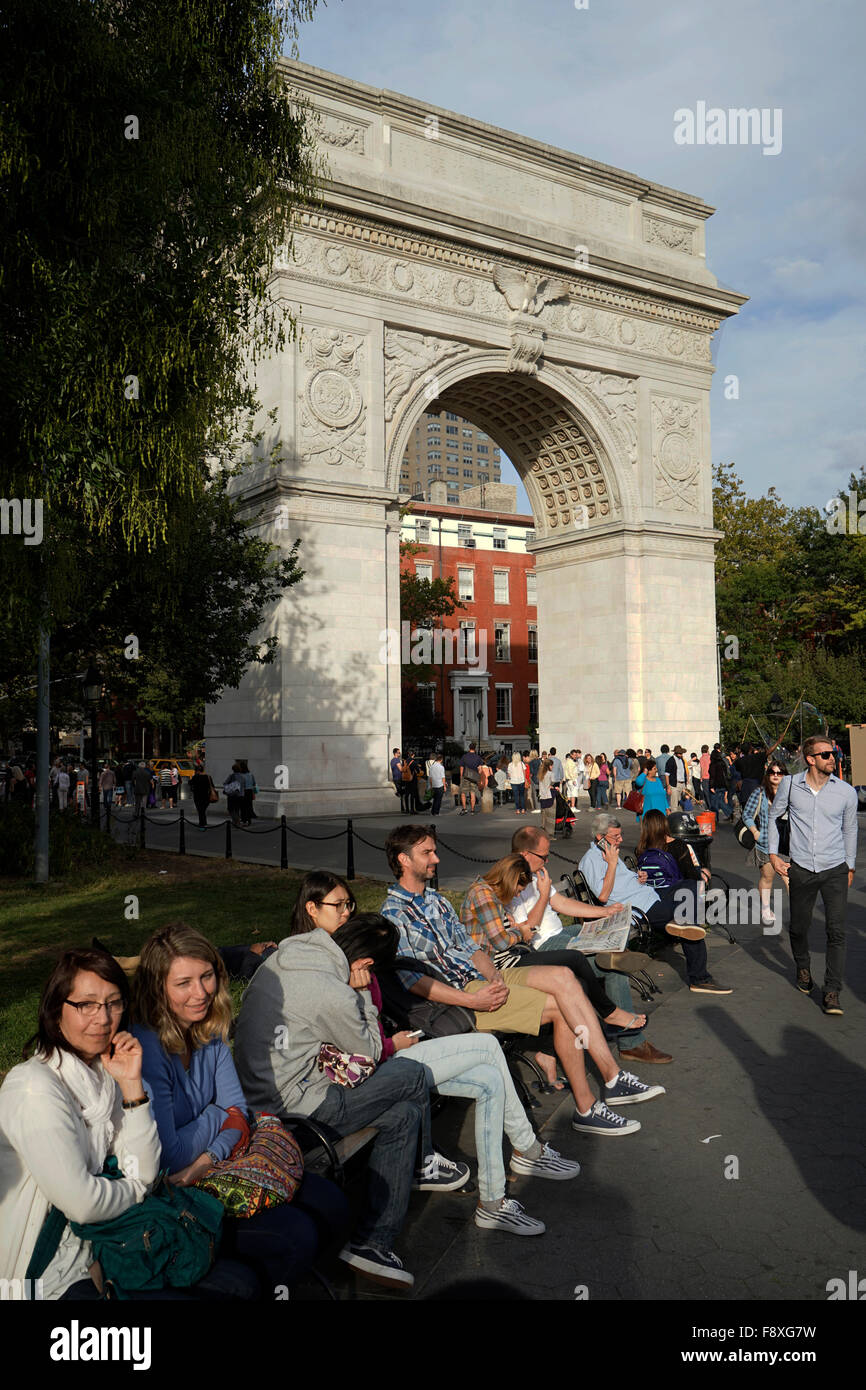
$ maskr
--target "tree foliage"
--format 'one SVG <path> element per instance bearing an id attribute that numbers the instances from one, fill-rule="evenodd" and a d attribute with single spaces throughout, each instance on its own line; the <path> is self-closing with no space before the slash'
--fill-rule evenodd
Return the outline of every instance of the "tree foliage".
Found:
<path id="1" fill-rule="evenodd" d="M 836 731 L 866 718 L 866 677 L 862 674 L 866 655 L 866 537 L 857 530 L 856 503 L 866 495 L 866 470 L 850 479 L 849 487 L 855 498 L 853 531 L 828 529 L 828 515 L 814 508 L 791 509 L 773 487 L 763 498 L 749 498 L 733 464 L 719 464 L 714 471 L 714 522 L 725 534 L 717 549 L 716 600 L 722 650 L 735 645 L 737 656 L 722 660 L 723 726 L 728 739 L 740 738 L 749 715 L 779 734 L 778 720 L 767 726 L 767 709 L 773 694 L 780 694 L 785 710 L 790 711 L 801 694 L 817 706 Z M 736 644 L 725 643 L 725 637 L 736 637 Z"/>

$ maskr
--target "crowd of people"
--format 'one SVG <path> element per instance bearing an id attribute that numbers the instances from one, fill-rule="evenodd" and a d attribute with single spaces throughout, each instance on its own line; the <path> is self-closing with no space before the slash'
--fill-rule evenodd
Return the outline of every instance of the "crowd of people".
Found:
<path id="1" fill-rule="evenodd" d="M 574 947 L 584 924 L 638 908 L 658 942 L 682 948 L 689 991 L 723 997 L 733 991 L 711 977 L 697 900 L 710 874 L 675 829 L 694 771 L 679 745 L 654 759 L 643 750 L 631 789 L 643 794 L 636 870 L 624 864 L 619 808 L 596 809 L 579 870 L 590 892 L 586 902 L 553 887 L 547 866 L 553 837 L 542 822 L 517 826 L 505 854 L 468 888 L 459 911 L 431 885 L 439 861 L 432 827 L 409 821 L 390 830 L 384 849 L 393 879 L 377 912 L 358 913 L 348 882 L 327 870 L 305 875 L 283 940 L 249 948 L 217 948 L 189 922 L 170 922 L 145 941 L 137 959 L 117 959 L 96 944 L 66 951 L 44 985 L 34 1036 L 0 1088 L 0 1260 L 3 1277 L 24 1290 L 36 1279 L 46 1299 L 95 1299 L 107 1281 L 134 1299 L 278 1298 L 328 1255 L 389 1289 L 408 1290 L 414 1281 L 397 1250 L 412 1193 L 456 1192 L 470 1181 L 469 1164 L 440 1153 L 432 1137 L 431 1094 L 473 1101 L 478 1193 L 473 1219 L 480 1230 L 524 1237 L 544 1235 L 546 1225 L 506 1193 L 505 1139 L 511 1174 L 565 1183 L 578 1178 L 580 1165 L 538 1138 L 518 1097 L 502 1046 L 511 1037 L 529 1040 L 547 1090 L 570 1092 L 572 1134 L 625 1139 L 642 1128 L 625 1107 L 663 1098 L 666 1088 L 640 1078 L 630 1066 L 670 1064 L 674 1058 L 650 1042 L 648 1017 L 633 1007 L 628 975 L 645 959 L 624 947 L 590 955 Z M 763 885 L 780 873 L 791 893 L 790 937 L 797 990 L 812 992 L 808 932 L 816 897 L 824 901 L 827 939 L 823 1013 L 840 1015 L 847 899 L 857 852 L 857 793 L 838 777 L 832 741 L 817 735 L 803 743 L 804 770 L 791 776 L 773 755 L 739 765 L 743 820 L 754 832 Z M 124 1284 L 124 1262 L 107 1274 L 103 1252 L 111 1232 L 159 1197 L 162 1172 L 166 1190 L 188 1189 L 211 1204 L 212 1251 L 181 1278 L 154 1275 Z M 353 1218 L 343 1190 L 304 1167 L 296 1138 L 307 1119 L 337 1140 L 372 1126 L 363 1203 Z M 233 1019 L 228 967 L 241 961 L 248 980 L 229 1047 Z M 538 769 L 541 806 L 557 772 L 553 749 Z M 787 818 L 789 842 L 783 854 L 779 831 Z"/>

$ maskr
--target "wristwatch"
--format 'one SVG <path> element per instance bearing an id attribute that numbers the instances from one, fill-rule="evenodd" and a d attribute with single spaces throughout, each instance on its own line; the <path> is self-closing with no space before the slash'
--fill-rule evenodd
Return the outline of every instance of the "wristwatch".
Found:
<path id="1" fill-rule="evenodd" d="M 141 1106 L 149 1102 L 150 1098 L 146 1093 L 140 1098 L 130 1101 L 126 1101 L 122 1102 L 122 1109 L 133 1109 Z"/>

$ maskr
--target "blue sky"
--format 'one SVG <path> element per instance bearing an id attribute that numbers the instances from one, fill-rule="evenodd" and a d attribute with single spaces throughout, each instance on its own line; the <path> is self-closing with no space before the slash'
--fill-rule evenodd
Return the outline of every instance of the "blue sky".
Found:
<path id="1" fill-rule="evenodd" d="M 734 461 L 752 496 L 774 485 L 791 505 L 823 505 L 866 460 L 864 292 L 866 185 L 866 7 L 861 0 L 727 0 L 588 0 L 588 8 L 576 10 L 574 0 L 503 0 L 491 5 L 471 0 L 331 0 L 300 33 L 301 60 L 513 130 L 700 196 L 719 210 L 707 223 L 708 265 L 722 284 L 751 296 L 750 302 L 717 334 L 712 409 L 712 459 Z M 765 156 L 759 146 L 677 145 L 673 138 L 675 110 L 709 106 L 782 108 L 782 149 Z M 739 400 L 724 399 L 724 377 L 739 377 Z"/>

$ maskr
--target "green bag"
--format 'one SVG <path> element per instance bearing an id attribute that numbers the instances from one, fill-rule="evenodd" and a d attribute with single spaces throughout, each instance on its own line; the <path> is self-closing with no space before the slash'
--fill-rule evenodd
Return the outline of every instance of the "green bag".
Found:
<path id="1" fill-rule="evenodd" d="M 123 1298 L 125 1291 L 155 1290 L 167 1287 L 187 1288 L 198 1282 L 210 1269 L 219 1247 L 224 1207 L 215 1197 L 192 1187 L 180 1188 L 168 1181 L 165 1172 L 160 1174 L 152 1192 L 122 1215 L 103 1222 L 87 1223 L 68 1222 L 73 1233 L 91 1244 L 94 1259 L 100 1264 L 106 1286 L 110 1284 L 114 1295 Z M 39 1279 L 53 1257 L 68 1219 L 54 1208 L 47 1215 L 28 1266 L 27 1278 Z M 102 1174 L 115 1178 L 123 1176 L 113 1155 L 107 1159 Z"/>

